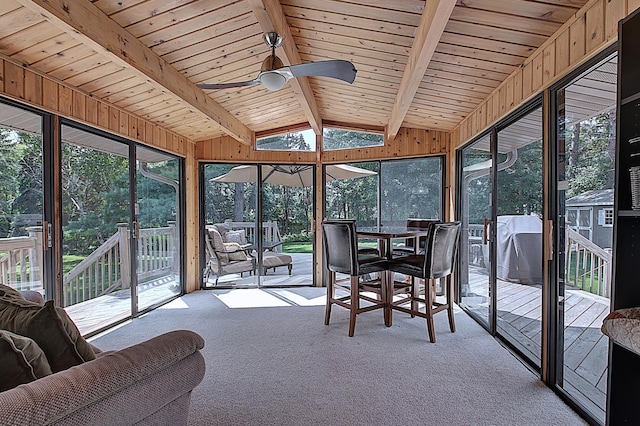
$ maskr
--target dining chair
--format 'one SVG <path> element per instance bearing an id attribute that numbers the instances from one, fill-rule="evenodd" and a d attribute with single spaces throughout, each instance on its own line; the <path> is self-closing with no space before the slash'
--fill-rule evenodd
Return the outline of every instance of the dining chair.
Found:
<path id="1" fill-rule="evenodd" d="M 451 332 L 455 332 L 455 324 L 453 308 L 453 295 L 452 274 L 454 269 L 461 226 L 460 222 L 448 222 L 432 224 L 432 230 L 427 238 L 424 254 L 414 254 L 391 259 L 388 266 L 390 271 L 407 275 L 413 277 L 409 296 L 398 301 L 392 302 L 392 308 L 412 315 L 426 318 L 429 337 L 432 343 L 436 342 L 433 315 L 447 309 Z M 445 302 L 436 301 L 435 288 L 435 280 L 444 278 Z M 425 289 L 421 293 L 419 280 L 414 278 L 424 279 Z M 419 310 L 419 303 L 425 304 L 425 312 Z M 403 307 L 406 303 L 410 303 L 410 308 Z"/>
<path id="2" fill-rule="evenodd" d="M 409 218 L 406 222 L 407 229 L 411 228 L 424 229 L 429 230 L 433 224 L 441 222 L 437 219 L 429 219 Z M 415 245 L 415 238 L 407 238 L 404 246 L 398 246 L 393 248 L 393 256 L 402 256 L 414 254 L 416 252 Z M 417 254 L 424 254 L 426 241 L 428 237 L 418 237 L 418 245 Z"/>
<path id="3" fill-rule="evenodd" d="M 362 313 L 376 309 L 383 309 L 385 305 L 386 278 L 387 260 L 379 256 L 358 254 L 356 227 L 355 221 L 339 220 L 334 221 L 328 220 L 322 222 L 324 248 L 326 265 L 328 271 L 327 298 L 325 316 L 325 325 L 329 324 L 332 304 L 336 304 L 350 310 L 349 334 L 350 338 L 354 335 L 356 316 Z M 343 284 L 336 279 L 336 273 L 349 275 L 348 285 Z M 348 296 L 336 296 L 336 290 L 348 291 Z M 369 292 L 376 294 L 377 299 L 364 293 Z M 365 306 L 361 306 L 360 300 L 370 302 Z"/>

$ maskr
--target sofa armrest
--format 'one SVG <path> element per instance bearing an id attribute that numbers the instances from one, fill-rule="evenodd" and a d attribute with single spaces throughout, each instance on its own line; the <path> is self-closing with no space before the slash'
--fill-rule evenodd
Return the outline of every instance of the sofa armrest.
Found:
<path id="1" fill-rule="evenodd" d="M 192 331 L 181 330 L 169 332 L 133 346 L 106 354 L 99 358 L 4 392 L 0 393 L 0 424 L 108 424 L 112 425 L 137 423 L 164 409 L 176 400 L 184 401 L 192 389 L 200 383 L 205 372 L 204 359 L 199 351 L 204 345 L 203 339 Z M 167 424 L 186 423 L 188 413 L 181 413 L 182 419 L 167 419 Z"/>

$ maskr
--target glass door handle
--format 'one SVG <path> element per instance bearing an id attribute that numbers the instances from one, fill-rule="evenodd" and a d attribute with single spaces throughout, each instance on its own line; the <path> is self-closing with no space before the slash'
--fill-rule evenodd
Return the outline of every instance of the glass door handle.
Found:
<path id="1" fill-rule="evenodd" d="M 488 239 L 489 223 L 489 219 L 485 218 L 484 217 L 483 228 L 483 243 L 485 246 L 488 242 L 489 238 Z"/>

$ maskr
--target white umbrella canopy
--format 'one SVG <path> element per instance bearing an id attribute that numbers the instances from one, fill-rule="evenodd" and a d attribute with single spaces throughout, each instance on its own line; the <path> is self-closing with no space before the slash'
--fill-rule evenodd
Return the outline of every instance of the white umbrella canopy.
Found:
<path id="1" fill-rule="evenodd" d="M 281 185 L 295 187 L 310 187 L 313 183 L 313 165 L 262 165 L 262 171 L 263 183 Z M 333 165 L 326 165 L 326 181 L 359 178 L 378 174 L 376 172 L 356 167 L 343 164 Z M 211 182 L 224 182 L 228 183 L 239 182 L 257 182 L 257 167 L 252 165 L 241 165 L 233 168 L 226 174 L 210 179 Z"/>

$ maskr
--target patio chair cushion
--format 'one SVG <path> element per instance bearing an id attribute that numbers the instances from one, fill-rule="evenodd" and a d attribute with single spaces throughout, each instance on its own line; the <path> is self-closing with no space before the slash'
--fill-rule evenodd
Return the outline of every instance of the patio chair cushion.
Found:
<path id="1" fill-rule="evenodd" d="M 225 242 L 230 243 L 237 243 L 241 245 L 246 244 L 246 239 L 245 230 L 231 230 L 233 231 L 229 231 L 224 235 Z"/>
<path id="2" fill-rule="evenodd" d="M 624 347 L 640 355 L 640 307 L 615 310 L 609 313 L 604 319 L 601 327 L 601 331 L 619 345 Z"/>
<path id="3" fill-rule="evenodd" d="M 242 248 L 239 243 L 232 242 L 230 243 L 225 243 L 224 245 L 230 261 L 244 261 L 248 259 L 246 252 Z"/>
<path id="4" fill-rule="evenodd" d="M 24 300 L 10 295 L 0 296 L 0 328 L 34 340 L 44 352 L 54 373 L 96 358 L 94 351 L 91 347 L 82 337 L 79 331 L 64 309 L 55 307 L 54 302 L 49 301 L 42 305 Z"/>
<path id="5" fill-rule="evenodd" d="M 266 271 L 266 269 L 275 268 L 281 266 L 285 266 L 291 265 L 292 261 L 292 257 L 290 255 L 268 251 L 263 252 L 263 266 Z"/>
<path id="6" fill-rule="evenodd" d="M 229 258 L 225 251 L 227 251 L 222 236 L 218 230 L 210 227 L 209 232 L 210 239 L 213 245 L 213 249 L 214 249 L 222 264 L 226 264 L 229 262 Z"/>
<path id="7" fill-rule="evenodd" d="M 0 377 L 2 377 L 0 384 L 0 392 L 13 388 L 21 384 L 28 383 L 45 376 L 52 374 L 51 368 L 45 355 L 41 348 L 32 339 L 4 330 L 0 330 Z"/>

